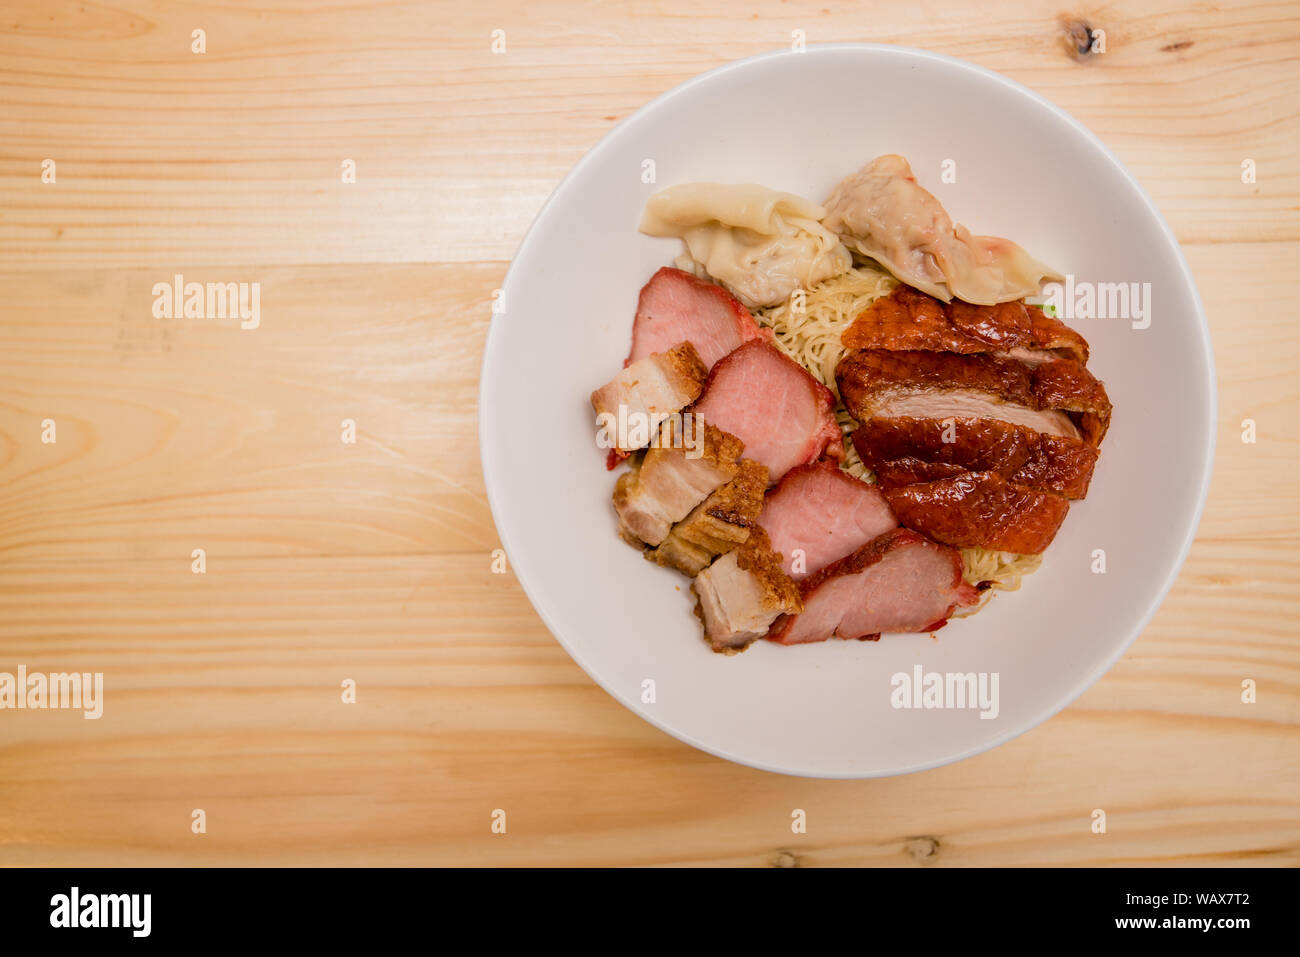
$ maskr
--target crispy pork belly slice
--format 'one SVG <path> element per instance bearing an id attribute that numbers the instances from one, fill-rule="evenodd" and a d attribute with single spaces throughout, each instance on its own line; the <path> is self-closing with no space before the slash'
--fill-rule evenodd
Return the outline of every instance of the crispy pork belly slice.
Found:
<path id="1" fill-rule="evenodd" d="M 1052 542 L 1068 511 L 1068 501 L 1059 495 L 1008 482 L 993 472 L 971 472 L 929 482 L 885 489 L 884 493 L 903 525 L 922 533 L 939 542 L 958 547 L 981 547 L 1021 554 L 1039 554 Z"/>
<path id="2" fill-rule="evenodd" d="M 665 267 L 659 269 L 641 291 L 634 323 L 631 353 L 627 361 L 629 365 L 645 357 L 668 350 L 684 341 L 691 342 L 706 369 L 750 339 L 771 339 L 771 331 L 761 330 L 751 313 L 722 287 L 703 281 L 680 269 Z"/>
<path id="3" fill-rule="evenodd" d="M 1058 359 L 1031 368 L 1016 360 L 985 355 L 959 355 L 945 352 L 865 350 L 848 354 L 837 367 L 837 379 L 847 410 L 861 422 L 878 417 L 949 418 L 988 418 L 1030 428 L 1043 433 L 1077 439 L 1081 435 L 1094 446 L 1100 441 L 1111 412 L 1103 385 L 1075 361 Z"/>
<path id="4" fill-rule="evenodd" d="M 702 390 L 708 372 L 690 342 L 682 342 L 668 351 L 651 355 L 630 364 L 608 384 L 592 393 L 591 403 L 598 417 L 613 416 L 614 428 L 607 428 L 618 452 L 631 452 L 648 444 L 665 417 L 694 402 Z M 627 423 L 627 427 L 620 436 L 617 423 Z M 637 435 L 644 436 L 644 441 L 637 441 Z M 625 440 L 627 447 L 616 444 Z"/>
<path id="5" fill-rule="evenodd" d="M 800 583 L 803 613 L 786 616 L 776 622 L 767 637 L 784 645 L 822 641 L 834 637 L 850 639 L 878 639 L 882 633 L 930 632 L 942 626 L 955 609 L 978 601 L 978 590 L 963 581 L 960 553 L 901 527 L 880 536 Z"/>
<path id="6" fill-rule="evenodd" d="M 791 469 L 769 493 L 758 521 L 767 533 L 774 549 L 782 556 L 782 569 L 795 581 L 800 581 L 898 525 L 892 510 L 879 489 L 850 475 L 831 462 L 824 461 Z"/>
<path id="7" fill-rule="evenodd" d="M 798 587 L 782 571 L 779 560 L 761 527 L 754 526 L 745 544 L 719 558 L 696 576 L 691 590 L 697 598 L 695 612 L 703 624 L 705 639 L 715 652 L 736 653 L 767 633 L 773 622 L 782 615 L 797 613 L 801 608 Z"/>
<path id="8" fill-rule="evenodd" d="M 673 420 L 663 423 L 655 443 L 631 469 L 619 477 L 613 497 L 614 507 L 619 517 L 620 532 L 626 540 L 657 546 L 667 537 L 671 528 L 718 488 L 736 477 L 743 445 L 740 440 L 707 423 L 688 429 Z"/>
<path id="9" fill-rule="evenodd" d="M 658 547 L 647 552 L 646 557 L 662 565 L 676 569 L 694 578 L 717 557 L 743 544 L 747 539 L 764 505 L 764 495 L 767 485 L 767 469 L 760 464 L 748 459 L 741 459 L 736 477 L 713 493 L 684 519 L 676 524 Z"/>
<path id="10" fill-rule="evenodd" d="M 645 551 L 645 557 L 665 567 L 673 568 L 692 578 L 708 566 L 720 554 L 676 536 L 671 531 L 659 546 Z M 747 538 L 748 529 L 743 530 Z M 630 542 L 635 545 L 640 543 Z"/>
<path id="11" fill-rule="evenodd" d="M 747 456 L 767 466 L 770 482 L 779 481 L 793 466 L 815 462 L 824 452 L 837 460 L 843 456 L 842 434 L 834 416 L 835 396 L 804 369 L 766 341 L 750 341 L 723 358 L 711 370 L 702 395 L 691 411 L 743 440 Z"/>
<path id="12" fill-rule="evenodd" d="M 1011 482 L 1058 493 L 1072 499 L 1085 498 L 1098 455 L 1098 448 L 1079 439 L 1045 434 L 1025 427 L 991 419 L 957 418 L 948 420 L 908 417 L 880 417 L 867 420 L 853 433 L 853 444 L 865 466 L 874 470 L 882 487 L 931 481 L 973 471 L 993 471 Z"/>
<path id="13" fill-rule="evenodd" d="M 967 354 L 990 353 L 1009 356 L 1030 364 L 1059 358 L 1072 359 L 1085 365 L 1088 359 L 1088 344 L 1084 338 L 1060 321 L 1044 314 L 1041 308 L 1027 307 L 1022 300 L 991 305 L 976 305 L 959 300 L 947 303 L 900 283 L 889 296 L 878 299 L 861 314 L 844 333 L 841 340 L 847 349 L 927 350 Z"/>

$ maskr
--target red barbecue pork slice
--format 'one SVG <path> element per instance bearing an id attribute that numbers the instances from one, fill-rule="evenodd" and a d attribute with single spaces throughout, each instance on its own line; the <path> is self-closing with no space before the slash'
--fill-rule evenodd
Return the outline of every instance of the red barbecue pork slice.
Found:
<path id="1" fill-rule="evenodd" d="M 682 270 L 671 267 L 660 268 L 641 291 L 633 329 L 632 346 L 626 365 L 656 353 L 664 352 L 685 341 L 690 341 L 707 369 L 745 342 L 754 339 L 770 340 L 772 333 L 759 327 L 751 313 L 722 287 L 701 280 Z"/>
<path id="2" fill-rule="evenodd" d="M 877 300 L 856 318 L 841 338 L 847 349 L 928 350 L 966 354 L 989 353 L 1012 357 L 1031 365 L 1061 357 L 1087 364 L 1088 344 L 1077 332 L 1037 308 L 1027 307 L 1023 300 L 992 305 L 977 305 L 957 300 L 947 303 L 905 285 L 898 285 L 890 295 Z"/>
<path id="3" fill-rule="evenodd" d="M 853 433 L 853 444 L 864 464 L 875 471 L 879 484 L 889 487 L 955 476 L 968 471 L 993 471 L 1014 483 L 1058 493 L 1075 500 L 1086 497 L 1099 449 L 1079 439 L 1045 434 L 1032 429 L 992 419 L 968 418 L 935 419 L 902 416 L 871 418 Z"/>
<path id="4" fill-rule="evenodd" d="M 800 583 L 803 612 L 781 616 L 774 624 L 766 637 L 783 645 L 821 641 L 834 637 L 850 639 L 878 639 L 882 633 L 930 632 L 943 626 L 956 608 L 976 603 L 979 591 L 962 580 L 962 560 L 957 550 L 931 541 L 913 531 L 901 527 L 885 533 Z"/>
<path id="5" fill-rule="evenodd" d="M 840 559 L 899 524 L 880 489 L 850 475 L 831 462 L 824 461 L 791 469 L 774 489 L 769 492 L 757 521 L 767 532 L 774 550 L 782 556 L 782 569 L 797 582 Z"/>
<path id="6" fill-rule="evenodd" d="M 884 494 L 903 525 L 922 533 L 939 542 L 958 547 L 981 547 L 1020 554 L 1039 554 L 1052 542 L 1068 511 L 1069 503 L 1062 496 L 1008 482 L 993 472 L 969 472 L 954 477 L 885 489 Z"/>
<path id="7" fill-rule="evenodd" d="M 777 482 L 793 467 L 814 462 L 825 453 L 837 460 L 843 457 L 842 434 L 834 416 L 835 396 L 798 364 L 765 341 L 749 341 L 719 361 L 711 371 L 702 395 L 691 410 L 707 422 L 739 438 L 744 443 L 746 457 L 765 465 L 769 472 L 769 482 Z"/>

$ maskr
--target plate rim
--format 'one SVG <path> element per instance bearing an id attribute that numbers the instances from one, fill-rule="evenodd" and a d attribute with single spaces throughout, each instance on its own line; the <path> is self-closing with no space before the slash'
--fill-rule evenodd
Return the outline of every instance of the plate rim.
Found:
<path id="1" fill-rule="evenodd" d="M 511 537 L 500 523 L 501 507 L 491 476 L 498 474 L 498 463 L 487 439 L 493 404 L 489 391 L 489 370 L 502 338 L 499 324 L 490 320 L 481 363 L 477 410 L 480 463 L 490 511 L 500 543 L 528 600 L 554 639 L 593 682 L 637 717 L 693 748 L 742 766 L 793 777 L 830 780 L 860 780 L 912 774 L 963 761 L 1000 746 L 1046 723 L 1079 699 L 1123 657 L 1153 619 L 1182 572 L 1203 517 L 1215 462 L 1219 422 L 1217 373 L 1208 321 L 1198 288 L 1177 237 L 1141 182 L 1094 132 L 1066 110 L 1029 87 L 994 70 L 963 59 L 915 47 L 867 42 L 809 43 L 801 53 L 781 47 L 724 63 L 691 77 L 661 93 L 628 115 L 592 145 L 563 177 L 538 210 L 515 251 L 500 288 L 508 302 L 511 280 L 539 225 L 598 153 L 621 135 L 642 116 L 715 77 L 773 59 L 824 52 L 850 51 L 920 59 L 962 69 L 992 80 L 1040 104 L 1093 144 L 1137 193 L 1171 249 L 1192 300 L 1207 375 L 1205 448 L 1195 507 L 1178 546 L 1176 559 L 1129 633 L 1106 658 L 1075 682 L 1060 702 L 978 745 L 938 759 L 881 770 L 833 771 L 784 767 L 739 755 L 711 745 L 636 706 L 636 702 L 599 675 L 557 629 L 545 597 L 509 557 L 514 554 Z"/>

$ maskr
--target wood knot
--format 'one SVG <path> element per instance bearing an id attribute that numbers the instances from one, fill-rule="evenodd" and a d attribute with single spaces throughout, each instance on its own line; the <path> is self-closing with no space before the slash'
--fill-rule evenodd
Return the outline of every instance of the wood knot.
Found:
<path id="1" fill-rule="evenodd" d="M 1173 43 L 1160 47 L 1161 52 L 1178 52 L 1187 49 L 1194 45 L 1194 41 L 1188 40 Z"/>
<path id="2" fill-rule="evenodd" d="M 1095 58 L 1097 53 L 1102 52 L 1098 32 L 1091 24 L 1080 18 L 1064 16 L 1061 19 L 1065 47 L 1071 57 L 1080 62 Z"/>
<path id="3" fill-rule="evenodd" d="M 905 851 L 916 861 L 923 864 L 933 864 L 939 856 L 940 842 L 937 838 L 930 836 L 919 836 L 906 839 Z"/>
<path id="4" fill-rule="evenodd" d="M 802 866 L 799 856 L 789 849 L 779 849 L 769 862 L 771 866 L 777 868 L 794 868 Z"/>

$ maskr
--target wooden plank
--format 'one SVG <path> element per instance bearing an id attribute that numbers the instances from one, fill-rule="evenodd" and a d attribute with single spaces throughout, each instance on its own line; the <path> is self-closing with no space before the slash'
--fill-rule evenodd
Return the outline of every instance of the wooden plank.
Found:
<path id="1" fill-rule="evenodd" d="M 384 4 L 380 15 L 365 4 L 308 2 L 199 8 L 128 0 L 110 7 L 9 3 L 0 20 L 0 143 L 0 263 L 33 267 L 506 260 L 548 193 L 575 161 L 618 121 L 655 96 L 704 70 L 744 56 L 789 46 L 795 29 L 814 42 L 865 40 L 925 47 L 997 69 L 1051 98 L 1100 134 L 1147 186 L 1184 243 L 1300 239 L 1300 180 L 1297 53 L 1300 26 L 1286 0 L 1189 7 L 1174 0 L 1124 0 L 1089 14 L 1089 25 L 1106 32 L 1106 52 L 1079 62 L 1068 54 L 1061 7 L 1050 0 L 1004 0 L 946 7 L 941 17 L 885 4 L 827 2 L 810 7 L 770 0 L 692 9 L 689 20 L 663 4 L 602 5 L 598 19 L 578 3 L 461 5 L 417 0 Z M 1257 162 L 1257 184 L 1241 183 L 1242 160 Z M 207 30 L 206 53 L 191 53 L 193 29 Z M 57 183 L 41 183 L 42 161 L 56 160 Z M 356 161 L 357 183 L 341 183 L 342 160 Z M 491 33 L 505 30 L 505 53 L 491 52 Z"/>
<path id="2" fill-rule="evenodd" d="M 1074 707 L 1012 743 L 957 765 L 899 779 L 859 782 L 810 781 L 753 771 L 699 753 L 648 726 L 590 682 L 543 629 L 511 575 L 492 575 L 486 555 L 230 559 L 197 576 L 166 561 L 10 563 L 0 579 L 0 661 L 24 660 L 32 670 L 103 670 L 105 715 L 93 722 L 72 713 L 11 712 L 0 745 L 0 863 L 341 863 L 802 864 L 1300 863 L 1300 774 L 1293 759 L 1300 739 L 1300 650 L 1293 639 L 1297 590 L 1291 546 L 1200 544 L 1172 598 L 1128 656 Z M 1257 705 L 1238 700 L 1243 675 L 1260 685 Z M 808 835 L 790 834 L 792 809 L 808 811 Z M 1089 831 L 1094 807 L 1108 811 L 1108 834 Z M 507 835 L 491 834 L 490 814 L 507 810 Z M 342 679 L 358 682 L 357 704 L 340 701 Z M 207 834 L 189 831 L 195 807 L 207 813 Z"/>
<path id="3" fill-rule="evenodd" d="M 501 282 L 503 266 L 247 267 L 217 274 L 189 271 L 188 280 L 261 282 L 261 324 L 244 330 L 237 320 L 157 320 L 151 313 L 153 283 L 173 281 L 170 269 L 0 275 L 0 294 L 8 304 L 0 332 L 0 449 L 0 557 L 187 557 L 195 547 L 223 554 L 384 553 L 490 547 L 495 541 L 477 458 L 477 381 L 492 289 Z M 42 444 L 42 421 L 54 419 L 57 442 Z M 344 444 L 344 419 L 356 422 L 356 444 Z"/>

